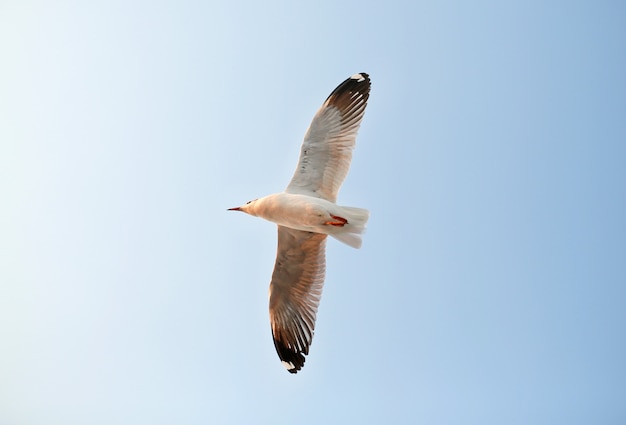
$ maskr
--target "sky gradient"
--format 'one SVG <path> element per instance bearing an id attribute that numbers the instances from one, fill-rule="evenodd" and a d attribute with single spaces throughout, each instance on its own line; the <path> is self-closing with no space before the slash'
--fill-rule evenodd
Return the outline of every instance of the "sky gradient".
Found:
<path id="1" fill-rule="evenodd" d="M 0 425 L 338 423 L 381 424 L 623 424 L 626 420 L 626 5 L 616 1 L 261 2 L 139 1 L 42 2 L 4 0 L 0 6 Z M 283 190 L 294 172 L 303 135 L 316 110 L 339 83 L 357 71 L 371 74 L 372 90 L 349 173 L 338 198 L 340 204 L 368 208 L 372 214 L 360 251 L 329 239 L 327 250 L 327 276 L 312 347 L 303 371 L 294 376 L 284 371 L 272 345 L 266 296 L 275 258 L 276 228 L 271 223 L 225 210 L 252 199 Z"/>

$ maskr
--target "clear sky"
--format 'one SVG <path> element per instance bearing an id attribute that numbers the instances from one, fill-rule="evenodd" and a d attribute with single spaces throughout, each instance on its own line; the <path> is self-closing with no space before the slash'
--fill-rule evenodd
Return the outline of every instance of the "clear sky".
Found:
<path id="1" fill-rule="evenodd" d="M 207 1 L 58 1 L 2 0 L 0 10 L 0 425 L 220 424 L 626 424 L 626 5 L 618 1 L 314 1 L 215 2 Z M 357 71 L 371 74 L 372 90 L 349 175 L 338 197 L 342 204 L 369 208 L 371 217 L 361 250 L 328 240 L 327 277 L 313 344 L 304 369 L 295 376 L 284 371 L 271 341 L 266 295 L 275 260 L 276 226 L 226 209 L 285 188 L 294 170 L 302 137 L 317 108 L 339 83 Z"/>

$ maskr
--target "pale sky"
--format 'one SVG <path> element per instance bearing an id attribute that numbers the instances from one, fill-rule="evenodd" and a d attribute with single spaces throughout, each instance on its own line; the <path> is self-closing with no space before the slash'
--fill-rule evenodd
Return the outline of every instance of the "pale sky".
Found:
<path id="1" fill-rule="evenodd" d="M 626 49 L 626 5 L 616 1 L 237 2 L 173 1 L 0 1 L 0 425 L 221 424 L 621 424 L 626 422 Z M 276 226 L 226 209 L 284 188 L 294 172 L 303 135 L 316 110 L 339 83 L 356 72 L 369 72 L 373 86 L 349 174 L 338 197 L 341 204 L 368 208 L 372 214 L 360 251 L 329 239 L 327 251 L 327 276 L 312 347 L 302 372 L 287 374 L 274 351 L 268 317 L 267 293 L 275 258 Z"/>

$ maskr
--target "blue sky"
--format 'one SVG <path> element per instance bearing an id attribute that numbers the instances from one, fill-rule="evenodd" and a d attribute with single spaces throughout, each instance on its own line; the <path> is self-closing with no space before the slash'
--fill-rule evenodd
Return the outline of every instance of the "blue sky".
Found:
<path id="1" fill-rule="evenodd" d="M 0 421 L 2 425 L 334 423 L 461 424 L 617 424 L 626 421 L 626 118 L 626 6 L 613 1 L 243 2 L 4 1 L 0 5 Z M 270 223 L 225 210 L 251 199 L 284 189 L 294 171 L 302 138 L 314 112 L 337 84 L 358 71 L 372 77 L 372 91 L 349 174 L 339 196 L 339 203 L 369 208 L 371 217 L 361 250 L 328 241 L 327 276 L 313 344 L 304 369 L 295 377 L 284 370 L 273 349 L 267 310 L 267 290 L 275 258 L 276 228 Z"/>

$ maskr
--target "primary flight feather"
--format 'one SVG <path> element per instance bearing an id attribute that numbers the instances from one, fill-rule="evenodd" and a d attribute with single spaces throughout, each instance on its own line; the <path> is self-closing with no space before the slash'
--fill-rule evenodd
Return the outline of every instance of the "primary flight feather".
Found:
<path id="1" fill-rule="evenodd" d="M 317 310 L 321 297 L 325 274 L 325 247 L 327 234 L 355 248 L 361 247 L 361 236 L 370 214 L 366 209 L 336 205 L 337 193 L 347 174 L 356 140 L 356 136 L 362 120 L 369 96 L 371 83 L 368 73 L 359 73 L 345 80 L 331 93 L 314 117 L 305 135 L 297 168 L 291 181 L 284 192 L 271 195 L 251 201 L 242 206 L 229 209 L 257 216 L 278 224 L 278 244 L 276 261 L 269 290 L 269 306 L 271 327 L 275 348 L 282 363 L 289 372 L 296 373 L 303 367 L 313 337 Z"/>

